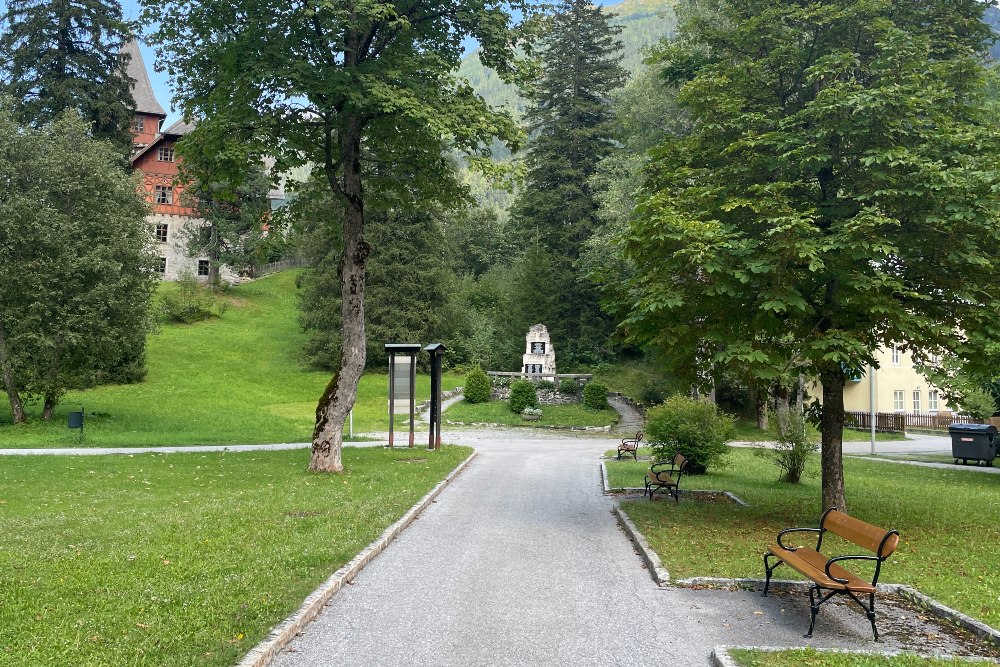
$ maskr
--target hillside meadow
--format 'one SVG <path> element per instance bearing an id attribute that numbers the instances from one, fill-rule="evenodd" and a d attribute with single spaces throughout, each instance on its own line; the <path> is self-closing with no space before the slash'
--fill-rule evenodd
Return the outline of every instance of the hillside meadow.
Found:
<path id="1" fill-rule="evenodd" d="M 148 339 L 148 373 L 145 382 L 132 385 L 113 385 L 68 393 L 59 405 L 51 424 L 40 421 L 40 405 L 30 406 L 30 423 L 13 427 L 6 398 L 0 402 L 0 448 L 79 446 L 77 433 L 66 428 L 67 413 L 84 408 L 86 415 L 83 446 L 217 445 L 304 442 L 310 440 L 317 401 L 331 375 L 307 369 L 299 357 L 304 338 L 297 321 L 295 271 L 287 271 L 236 287 L 225 297 L 229 304 L 222 316 L 191 325 L 164 322 Z M 375 373 L 363 376 L 354 413 L 354 433 L 388 430 L 387 406 L 388 376 Z M 418 376 L 418 401 L 430 397 L 429 376 Z M 445 375 L 444 386 L 446 390 L 461 384 L 460 375 Z"/>

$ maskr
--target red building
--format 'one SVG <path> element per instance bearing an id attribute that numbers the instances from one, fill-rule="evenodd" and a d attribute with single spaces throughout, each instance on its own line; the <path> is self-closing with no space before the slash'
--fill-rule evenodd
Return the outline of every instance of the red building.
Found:
<path id="1" fill-rule="evenodd" d="M 199 277 L 208 277 L 210 261 L 206 258 L 193 258 L 188 255 L 185 241 L 186 231 L 200 222 L 195 216 L 194 209 L 182 205 L 183 185 L 178 182 L 179 159 L 174 148 L 177 141 L 193 129 L 191 125 L 179 120 L 163 130 L 162 126 L 167 114 L 155 98 L 142 55 L 135 40 L 128 43 L 125 49 L 130 56 L 128 74 L 134 80 L 133 95 L 136 105 L 136 115 L 133 123 L 134 149 L 131 161 L 133 169 L 141 173 L 148 200 L 152 206 L 153 212 L 148 219 L 160 256 L 160 272 L 168 279 L 173 279 L 186 270 Z"/>

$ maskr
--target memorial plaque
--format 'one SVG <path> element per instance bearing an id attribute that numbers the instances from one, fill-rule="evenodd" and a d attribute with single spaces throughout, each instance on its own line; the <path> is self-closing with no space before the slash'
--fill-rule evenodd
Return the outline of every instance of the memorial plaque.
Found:
<path id="1" fill-rule="evenodd" d="M 545 354 L 545 342 L 531 342 L 531 354 Z"/>

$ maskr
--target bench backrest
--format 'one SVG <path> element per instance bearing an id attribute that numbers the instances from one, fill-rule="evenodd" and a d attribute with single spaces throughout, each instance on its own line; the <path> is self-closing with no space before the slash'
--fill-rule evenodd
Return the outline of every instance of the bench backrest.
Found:
<path id="1" fill-rule="evenodd" d="M 676 453 L 672 460 L 672 464 L 674 468 L 681 472 L 685 471 L 687 466 L 688 460 L 681 453 Z"/>
<path id="2" fill-rule="evenodd" d="M 836 534 L 843 538 L 876 554 L 881 558 L 886 558 L 894 552 L 899 542 L 899 535 L 893 531 L 887 531 L 850 516 L 832 507 L 823 516 L 820 527 Z"/>

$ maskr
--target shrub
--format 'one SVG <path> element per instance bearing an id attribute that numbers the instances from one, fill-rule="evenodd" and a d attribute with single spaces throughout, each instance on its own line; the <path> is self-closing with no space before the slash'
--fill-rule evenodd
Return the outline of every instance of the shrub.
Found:
<path id="1" fill-rule="evenodd" d="M 175 283 L 174 288 L 164 294 L 163 299 L 165 314 L 171 320 L 189 324 L 210 318 L 217 314 L 213 311 L 217 300 L 210 290 L 206 288 L 188 271 L 180 275 Z"/>
<path id="2" fill-rule="evenodd" d="M 548 390 L 550 391 L 555 389 L 555 386 L 553 382 L 548 380 L 540 380 L 536 386 L 537 390 Z"/>
<path id="3" fill-rule="evenodd" d="M 762 445 L 755 446 L 754 450 L 756 455 L 773 461 L 783 471 L 778 480 L 795 484 L 799 483 L 810 455 L 818 450 L 818 442 L 808 433 L 806 416 L 792 410 L 778 412 L 773 448 Z"/>
<path id="4" fill-rule="evenodd" d="M 588 409 L 597 410 L 607 409 L 609 407 L 607 398 L 608 390 L 606 386 L 598 382 L 591 382 L 587 383 L 584 387 L 583 392 L 583 403 Z"/>
<path id="5" fill-rule="evenodd" d="M 537 407 L 538 402 L 536 390 L 534 384 L 526 380 L 517 380 L 511 384 L 510 395 L 508 403 L 510 411 L 516 414 L 521 414 L 526 407 Z"/>
<path id="6" fill-rule="evenodd" d="M 464 399 L 470 403 L 484 403 L 490 400 L 491 394 L 490 380 L 488 376 L 480 367 L 476 366 L 465 376 Z"/>
<path id="7" fill-rule="evenodd" d="M 568 379 L 561 380 L 558 389 L 558 393 L 566 395 L 576 395 L 578 392 L 578 386 L 575 380 Z"/>
<path id="8" fill-rule="evenodd" d="M 522 410 L 521 415 L 534 415 L 541 416 L 543 413 L 541 408 L 534 407 L 529 407 Z"/>
<path id="9" fill-rule="evenodd" d="M 977 388 L 966 391 L 961 400 L 961 405 L 962 409 L 960 414 L 966 415 L 979 422 L 984 422 L 990 418 L 996 411 L 996 403 L 992 395 L 981 389 Z"/>
<path id="10" fill-rule="evenodd" d="M 689 460 L 688 469 L 689 474 L 704 474 L 709 467 L 723 467 L 725 455 L 728 451 L 727 444 L 734 431 L 734 418 L 718 410 L 713 403 L 680 395 L 675 395 L 647 412 L 646 435 L 657 460 L 670 460 L 678 451 Z"/>

